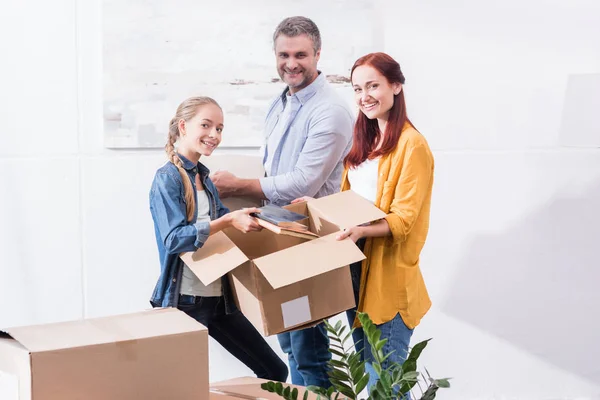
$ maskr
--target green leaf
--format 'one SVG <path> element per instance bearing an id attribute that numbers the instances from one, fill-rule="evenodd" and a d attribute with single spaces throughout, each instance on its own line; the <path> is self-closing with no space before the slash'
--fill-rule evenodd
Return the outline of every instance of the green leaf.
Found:
<path id="1" fill-rule="evenodd" d="M 335 348 L 343 352 L 345 352 L 345 348 L 343 346 L 336 344 L 330 343 L 330 347 Z"/>
<path id="2" fill-rule="evenodd" d="M 291 388 L 292 387 L 288 386 L 286 387 L 285 387 L 283 391 L 283 395 L 285 398 L 289 398 L 291 393 Z"/>
<path id="3" fill-rule="evenodd" d="M 332 381 L 332 384 L 334 384 L 334 391 L 338 393 L 340 393 L 344 394 L 344 398 L 348 397 L 350 392 L 350 397 L 352 397 L 352 390 L 348 388 L 335 386 L 334 381 Z"/>
<path id="4" fill-rule="evenodd" d="M 368 399 L 371 400 L 377 400 L 381 399 L 381 397 L 379 393 L 375 387 L 372 387 L 370 391 Z"/>
<path id="5" fill-rule="evenodd" d="M 403 373 L 411 372 L 412 371 L 416 371 L 417 367 L 417 361 L 409 358 L 408 360 L 403 363 L 402 367 Z"/>
<path id="6" fill-rule="evenodd" d="M 330 347 L 329 350 L 329 352 L 341 358 L 343 358 L 347 356 L 342 352 L 339 351 L 335 349 Z"/>
<path id="7" fill-rule="evenodd" d="M 390 357 L 395 351 L 396 350 L 393 350 L 388 353 L 389 354 L 383 355 L 382 351 L 381 353 L 380 351 L 381 356 L 380 361 L 380 363 L 382 363 Z"/>
<path id="8" fill-rule="evenodd" d="M 379 380 L 385 388 L 386 387 L 391 387 L 392 385 L 392 381 L 391 377 L 387 371 L 382 371 L 382 372 L 379 376 Z"/>
<path id="9" fill-rule="evenodd" d="M 360 365 L 360 357 L 357 357 L 356 353 L 354 353 L 349 356 L 348 357 L 346 362 L 347 362 L 349 368 L 352 369 L 353 369 Z"/>
<path id="10" fill-rule="evenodd" d="M 432 384 L 428 388 L 423 394 L 420 400 L 434 400 L 436 396 L 436 393 L 439 388 L 436 386 Z"/>
<path id="11" fill-rule="evenodd" d="M 352 381 L 356 383 L 357 382 L 365 375 L 365 370 L 364 366 L 365 362 L 363 362 L 351 368 L 350 369 L 350 374 L 352 378 Z"/>
<path id="12" fill-rule="evenodd" d="M 341 360 L 330 359 L 328 362 L 330 365 L 338 368 L 342 368 L 344 369 L 349 367 L 348 364 Z"/>
<path id="13" fill-rule="evenodd" d="M 346 381 L 337 379 L 332 377 L 331 379 L 330 377 L 330 381 L 335 388 L 336 389 L 339 391 L 343 391 L 341 390 L 343 389 L 351 390 L 352 389 L 348 384 Z"/>
<path id="14" fill-rule="evenodd" d="M 366 386 L 368 382 L 370 377 L 368 373 L 367 373 L 360 379 L 356 385 L 356 390 L 357 394 L 359 394 L 363 391 Z"/>
<path id="15" fill-rule="evenodd" d="M 351 399 L 354 400 L 356 399 L 356 395 L 353 391 L 352 389 L 346 388 L 339 388 L 338 391 L 346 396 Z"/>
<path id="16" fill-rule="evenodd" d="M 381 376 L 382 369 L 380 364 L 376 362 L 375 362 L 371 364 L 373 368 L 379 377 L 380 374 Z"/>
<path id="17" fill-rule="evenodd" d="M 275 392 L 274 386 L 275 386 L 274 382 L 271 381 L 261 384 L 261 389 L 273 393 Z"/>
<path id="18" fill-rule="evenodd" d="M 331 336 L 329 337 L 330 341 L 333 341 L 337 343 L 341 344 L 341 340 L 336 336 Z"/>
<path id="19" fill-rule="evenodd" d="M 381 351 L 385 345 L 388 341 L 388 339 L 382 339 L 384 340 L 380 340 L 376 343 L 375 348 L 377 351 Z"/>
<path id="20" fill-rule="evenodd" d="M 277 382 L 275 385 L 275 392 L 280 395 L 284 394 L 283 393 L 283 386 L 281 382 Z"/>
<path id="21" fill-rule="evenodd" d="M 346 372 L 338 369 L 331 369 L 327 371 L 328 376 L 331 378 L 336 379 L 341 381 L 345 381 L 345 382 L 349 380 L 349 377 Z"/>
<path id="22" fill-rule="evenodd" d="M 344 344 L 351 338 L 352 334 L 352 332 L 355 330 L 351 330 L 350 332 L 346 334 L 342 340 L 342 344 Z"/>
<path id="23" fill-rule="evenodd" d="M 342 321 L 340 320 L 338 321 L 337 322 L 335 326 L 335 331 L 338 332 L 339 332 L 340 328 L 342 325 Z"/>
<path id="24" fill-rule="evenodd" d="M 410 371 L 403 374 L 401 375 L 402 379 L 410 381 L 417 380 L 420 374 L 419 372 L 415 371 Z"/>
<path id="25" fill-rule="evenodd" d="M 407 360 L 414 360 L 416 361 L 420 356 L 422 352 L 427 345 L 428 343 L 431 339 L 427 339 L 418 343 L 414 346 L 412 348 L 408 356 Z"/>
<path id="26" fill-rule="evenodd" d="M 401 387 L 400 390 L 401 393 L 406 393 L 410 391 L 416 384 L 416 380 L 414 381 L 408 381 L 408 383 L 405 379 L 405 381 Z M 411 367 L 411 368 L 407 370 L 403 373 L 403 377 L 415 372 L 416 372 L 416 361 L 412 360 L 409 360 L 404 363 L 402 367 L 402 368 L 404 372 L 404 365 L 407 363 L 414 363 L 414 368 Z"/>
<path id="27" fill-rule="evenodd" d="M 307 390 L 305 390 L 304 393 L 303 400 L 308 400 L 309 394 L 310 392 Z"/>
<path id="28" fill-rule="evenodd" d="M 293 390 L 291 392 L 291 398 L 294 400 L 296 400 L 298 397 L 298 393 L 299 393 L 297 388 L 293 388 Z"/>
<path id="29" fill-rule="evenodd" d="M 450 388 L 450 384 L 449 379 L 451 378 L 443 378 L 441 379 L 436 379 L 433 381 L 435 385 L 441 388 Z"/>
<path id="30" fill-rule="evenodd" d="M 392 397 L 392 392 L 391 387 L 384 385 L 384 383 L 380 378 L 375 386 L 375 387 L 377 389 L 377 393 L 382 397 L 380 398 L 389 399 Z"/>
<path id="31" fill-rule="evenodd" d="M 327 395 L 327 390 L 318 386 L 310 385 L 306 387 L 307 390 L 316 394 L 325 395 Z"/>
<path id="32" fill-rule="evenodd" d="M 381 331 L 378 329 L 373 325 L 373 329 L 374 328 L 372 331 L 371 338 L 374 343 L 378 343 L 381 339 Z"/>
<path id="33" fill-rule="evenodd" d="M 400 384 L 402 381 L 402 373 L 401 369 L 397 368 L 392 368 L 396 366 L 392 366 L 392 367 L 390 370 L 391 375 L 393 384 L 396 385 Z"/>

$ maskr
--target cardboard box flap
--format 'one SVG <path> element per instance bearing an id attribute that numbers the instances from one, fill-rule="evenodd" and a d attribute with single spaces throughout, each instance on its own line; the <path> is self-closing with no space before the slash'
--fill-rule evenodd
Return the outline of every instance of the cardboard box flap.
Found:
<path id="1" fill-rule="evenodd" d="M 385 218 L 386 214 L 366 199 L 352 191 L 348 190 L 317 199 L 312 200 L 308 202 L 309 210 L 316 209 L 324 218 L 340 227 L 340 229 L 344 229 Z"/>
<path id="2" fill-rule="evenodd" d="M 179 256 L 204 285 L 208 285 L 247 261 L 249 260 L 244 253 L 222 232 L 218 232 L 210 237 L 201 248 L 194 252 L 183 253 Z"/>
<path id="3" fill-rule="evenodd" d="M 364 255 L 350 239 L 339 241 L 335 239 L 337 232 L 332 234 L 316 239 L 258 258 L 253 261 L 273 288 L 277 289 L 319 275 L 364 259 Z"/>
<path id="4" fill-rule="evenodd" d="M 91 319 L 6 329 L 7 333 L 31 352 L 41 352 L 93 345 L 127 341 L 167 335 L 172 335 L 206 330 L 206 328 L 182 312 L 174 308 L 148 310 L 143 312 Z"/>

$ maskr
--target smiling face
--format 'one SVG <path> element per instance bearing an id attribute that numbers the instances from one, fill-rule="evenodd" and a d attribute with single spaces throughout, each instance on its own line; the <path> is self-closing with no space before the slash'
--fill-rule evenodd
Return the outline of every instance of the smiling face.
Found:
<path id="1" fill-rule="evenodd" d="M 318 75 L 317 64 L 320 57 L 320 50 L 315 53 L 312 40 L 305 34 L 291 37 L 281 34 L 275 41 L 275 52 L 278 72 L 280 77 L 289 87 L 291 95 L 304 88 L 314 81 Z"/>
<path id="2" fill-rule="evenodd" d="M 399 82 L 391 84 L 378 70 L 369 65 L 362 65 L 355 68 L 352 74 L 352 83 L 355 95 L 355 100 L 361 112 L 369 119 L 377 119 L 383 121 L 387 121 L 390 110 L 394 104 L 394 96 L 400 93 L 402 86 Z"/>
<path id="3" fill-rule="evenodd" d="M 220 143 L 223 129 L 223 114 L 221 108 L 214 104 L 209 103 L 198 107 L 196 114 L 189 120 L 180 119 L 178 123 L 180 138 L 179 150 L 183 155 L 192 160 L 202 155 L 209 156 Z"/>

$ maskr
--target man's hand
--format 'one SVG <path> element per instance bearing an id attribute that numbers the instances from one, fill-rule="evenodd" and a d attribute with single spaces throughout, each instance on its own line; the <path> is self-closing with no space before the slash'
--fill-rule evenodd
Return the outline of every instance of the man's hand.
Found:
<path id="1" fill-rule="evenodd" d="M 304 196 L 299 198 L 298 198 L 291 201 L 291 204 L 294 204 L 303 202 L 307 202 L 315 199 L 313 198 L 308 196 Z"/>
<path id="2" fill-rule="evenodd" d="M 365 236 L 364 235 L 362 228 L 363 227 L 357 226 L 351 228 L 345 229 L 339 234 L 336 237 L 337 240 L 343 240 L 349 237 L 352 241 L 356 243 L 358 239 L 359 239 Z"/>
<path id="3" fill-rule="evenodd" d="M 235 194 L 236 190 L 239 189 L 240 184 L 240 180 L 236 176 L 231 173 L 227 171 L 216 171 L 211 177 L 211 179 L 217 188 L 220 197 L 225 198 L 229 197 Z"/>

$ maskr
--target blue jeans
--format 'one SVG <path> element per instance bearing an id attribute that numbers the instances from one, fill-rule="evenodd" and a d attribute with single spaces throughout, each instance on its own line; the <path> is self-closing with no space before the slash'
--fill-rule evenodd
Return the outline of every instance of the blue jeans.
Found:
<path id="1" fill-rule="evenodd" d="M 329 339 L 323 322 L 315 327 L 289 332 L 282 333 L 277 336 L 282 349 L 288 356 L 290 371 L 293 385 L 308 386 L 313 385 L 328 389 L 331 385 L 327 373 L 328 368 L 327 363 L 331 358 L 331 353 L 328 351 L 329 347 Z"/>
<path id="2" fill-rule="evenodd" d="M 402 365 L 408 355 L 408 349 L 413 330 L 407 327 L 398 313 L 393 320 L 376 326 L 381 332 L 381 339 L 389 339 L 382 350 L 384 355 L 394 351 L 392 355 L 383 362 L 382 369 L 388 368 L 391 361 Z M 370 346 L 364 333 L 362 328 L 357 328 L 353 333 L 353 337 L 356 352 L 363 350 L 362 359 L 366 361 L 365 369 L 369 373 L 370 377 L 367 386 L 369 392 L 378 380 L 378 376 L 372 366 L 374 359 Z M 351 264 L 350 268 L 353 287 L 356 304 L 358 305 L 361 273 L 361 268 L 362 262 Z M 346 312 L 350 326 L 352 326 L 358 309 L 354 308 Z M 364 248 L 364 239 L 357 241 L 357 245 L 362 251 Z M 406 400 L 411 397 L 405 396 Z"/>
<path id="3" fill-rule="evenodd" d="M 222 345 L 225 349 L 252 370 L 258 378 L 283 382 L 287 380 L 288 372 L 287 367 L 260 334 L 239 310 L 226 315 L 224 297 L 207 297 L 180 295 L 178 308 L 208 328 L 209 335 Z"/>
<path id="4" fill-rule="evenodd" d="M 381 333 L 381 339 L 388 339 L 382 350 L 384 355 L 394 351 L 390 357 L 383 362 L 382 367 L 384 369 L 388 368 L 392 362 L 394 363 L 403 364 L 408 355 L 408 349 L 413 330 L 407 327 L 398 313 L 395 318 L 390 321 L 377 326 Z M 372 366 L 372 364 L 375 360 L 372 354 L 370 345 L 366 342 L 363 355 L 366 362 L 365 369 L 370 375 L 367 387 L 369 391 L 377 382 L 378 376 Z M 356 335 L 364 335 L 362 328 L 355 330 Z M 410 399 L 407 395 L 405 398 Z"/>

